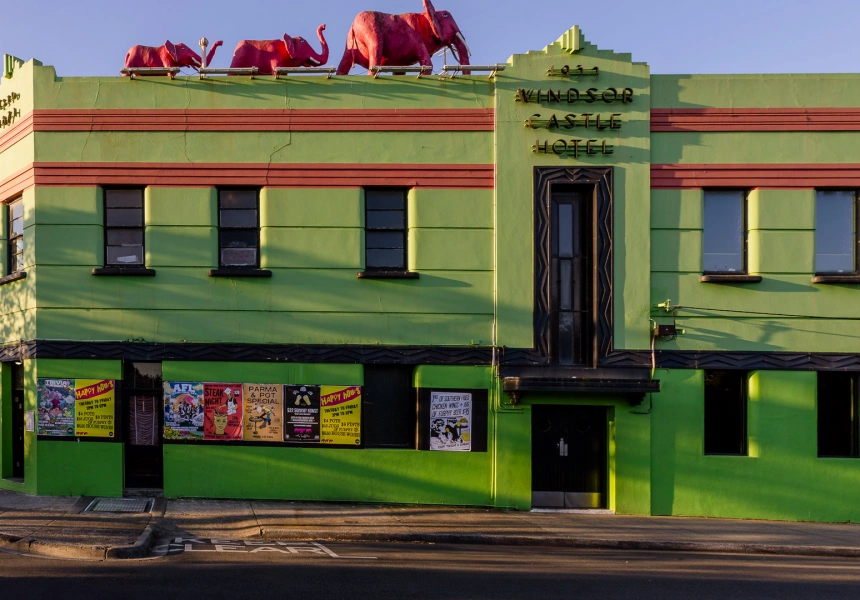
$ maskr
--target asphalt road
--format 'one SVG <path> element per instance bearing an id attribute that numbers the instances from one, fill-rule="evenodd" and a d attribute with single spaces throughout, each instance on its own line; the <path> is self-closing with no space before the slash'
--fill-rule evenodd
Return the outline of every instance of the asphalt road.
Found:
<path id="1" fill-rule="evenodd" d="M 849 559 L 649 552 L 602 551 L 524 547 L 399 544 L 305 544 L 257 545 L 214 544 L 210 541 L 204 544 L 174 544 L 175 555 L 141 560 L 93 562 L 54 559 L 0 553 L 0 589 L 2 598 L 50 598 L 100 600 L 190 598 L 196 599 L 289 598 L 320 600 L 359 599 L 521 599 L 525 600 L 587 598 L 642 600 L 646 598 L 710 599 L 757 598 L 792 599 L 857 598 L 860 593 L 860 561 Z"/>

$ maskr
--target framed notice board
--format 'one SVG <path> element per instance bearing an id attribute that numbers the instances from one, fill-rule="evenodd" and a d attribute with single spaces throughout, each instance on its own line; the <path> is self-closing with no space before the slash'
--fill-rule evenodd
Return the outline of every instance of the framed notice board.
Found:
<path id="1" fill-rule="evenodd" d="M 455 389 L 419 388 L 418 393 L 418 450 L 462 452 L 486 452 L 488 447 L 488 389 Z"/>

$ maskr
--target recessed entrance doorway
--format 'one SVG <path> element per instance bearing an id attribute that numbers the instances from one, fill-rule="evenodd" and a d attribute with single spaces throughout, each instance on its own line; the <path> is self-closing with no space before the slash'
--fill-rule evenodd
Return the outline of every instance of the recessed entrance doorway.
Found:
<path id="1" fill-rule="evenodd" d="M 539 507 L 601 509 L 607 507 L 606 479 L 607 461 L 607 409 L 603 407 L 580 406 L 534 405 L 532 411 L 532 506 Z"/>
<path id="2" fill-rule="evenodd" d="M 141 489 L 163 489 L 163 466 L 162 429 L 163 409 L 162 368 L 161 363 L 136 363 L 125 363 L 123 385 L 124 457 L 124 480 L 126 490 Z"/>

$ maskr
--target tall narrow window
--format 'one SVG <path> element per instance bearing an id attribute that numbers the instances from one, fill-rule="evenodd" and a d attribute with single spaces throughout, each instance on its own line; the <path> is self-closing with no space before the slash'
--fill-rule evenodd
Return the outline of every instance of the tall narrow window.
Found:
<path id="1" fill-rule="evenodd" d="M 820 190 L 816 192 L 815 214 L 815 273 L 839 273 L 850 274 L 856 272 L 857 232 L 856 193 L 852 191 L 824 191 Z"/>
<path id="2" fill-rule="evenodd" d="M 705 371 L 704 442 L 704 453 L 720 455 L 747 455 L 747 373 L 742 371 Z"/>
<path id="3" fill-rule="evenodd" d="M 144 189 L 106 189 L 104 193 L 105 221 L 105 267 L 141 267 L 144 263 Z"/>
<path id="4" fill-rule="evenodd" d="M 8 234 L 9 238 L 8 249 L 8 263 L 7 274 L 17 273 L 24 270 L 23 209 L 23 203 L 22 199 L 18 199 L 8 204 Z"/>
<path id="5" fill-rule="evenodd" d="M 860 409 L 860 394 L 858 394 L 857 375 L 852 373 L 836 372 L 819 372 L 817 394 L 818 430 L 818 457 L 834 457 L 855 458 L 860 457 L 860 418 L 857 413 Z"/>
<path id="6" fill-rule="evenodd" d="M 742 274 L 746 272 L 746 234 L 745 211 L 745 192 L 738 190 L 705 190 L 704 195 L 703 269 L 704 273 Z"/>
<path id="7" fill-rule="evenodd" d="M 592 276 L 591 258 L 592 245 L 590 210 L 591 194 L 581 192 L 574 188 L 563 188 L 552 193 L 551 284 L 551 304 L 554 336 L 552 352 L 557 364 L 588 366 L 591 362 L 591 348 L 593 343 L 591 302 Z"/>
<path id="8" fill-rule="evenodd" d="M 219 267 L 230 269 L 254 269 L 259 267 L 259 191 L 255 189 L 221 189 L 219 193 Z"/>
<path id="9" fill-rule="evenodd" d="M 407 271 L 406 243 L 407 220 L 406 215 L 406 190 L 396 189 L 366 189 L 365 194 L 365 243 L 366 271 Z"/>

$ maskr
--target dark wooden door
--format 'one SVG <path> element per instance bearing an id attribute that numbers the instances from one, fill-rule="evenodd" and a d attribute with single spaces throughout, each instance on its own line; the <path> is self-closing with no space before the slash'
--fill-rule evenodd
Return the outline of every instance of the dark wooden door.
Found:
<path id="1" fill-rule="evenodd" d="M 123 384 L 123 400 L 125 488 L 147 488 L 158 489 L 163 487 L 163 450 L 162 446 L 163 412 L 163 397 L 161 367 L 161 363 L 126 363 Z"/>
<path id="2" fill-rule="evenodd" d="M 553 332 L 553 357 L 558 364 L 589 366 L 591 361 L 592 329 L 591 293 L 593 240 L 590 214 L 591 195 L 578 191 L 554 191 L 552 195 L 551 216 L 551 313 Z"/>
<path id="3" fill-rule="evenodd" d="M 25 469 L 24 465 L 25 457 L 25 425 L 24 394 L 23 390 L 15 389 L 12 395 L 12 477 L 16 479 L 23 479 L 25 475 Z"/>
<path id="4" fill-rule="evenodd" d="M 581 508 L 606 508 L 606 454 L 607 416 L 605 407 L 583 407 L 544 405 L 534 405 L 532 409 L 532 472 L 533 506 Z"/>

